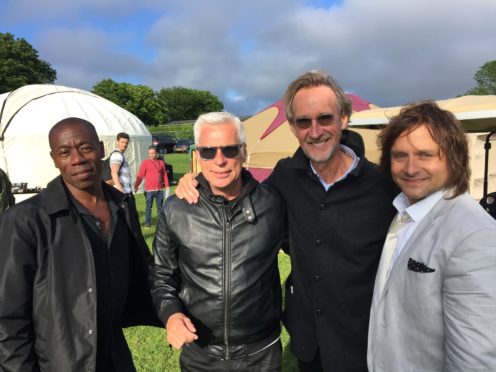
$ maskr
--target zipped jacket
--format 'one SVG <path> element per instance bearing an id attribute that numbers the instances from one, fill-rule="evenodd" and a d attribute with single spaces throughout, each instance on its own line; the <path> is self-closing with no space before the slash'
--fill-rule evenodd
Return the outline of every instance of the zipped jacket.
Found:
<path id="1" fill-rule="evenodd" d="M 200 345 L 220 345 L 227 346 L 254 343 L 279 332 L 281 315 L 281 290 L 277 261 L 278 253 L 286 236 L 285 208 L 277 192 L 267 185 L 259 185 L 246 170 L 242 170 L 243 186 L 242 194 L 233 202 L 226 202 L 223 197 L 212 194 L 204 178 L 200 174 L 200 198 L 198 204 L 192 205 L 173 196 L 162 209 L 153 246 L 154 262 L 150 270 L 152 295 L 159 318 L 166 324 L 170 315 L 181 311 L 190 317 L 196 327 Z"/>

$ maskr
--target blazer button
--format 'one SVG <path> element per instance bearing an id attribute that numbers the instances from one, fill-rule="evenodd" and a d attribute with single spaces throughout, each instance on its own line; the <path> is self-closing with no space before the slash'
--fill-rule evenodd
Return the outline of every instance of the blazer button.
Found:
<path id="1" fill-rule="evenodd" d="M 93 334 L 93 330 L 91 329 L 88 331 L 89 335 L 92 335 Z"/>
<path id="2" fill-rule="evenodd" d="M 321 246 L 322 245 L 322 241 L 319 239 L 318 238 L 315 242 L 316 246 Z"/>
<path id="3" fill-rule="evenodd" d="M 325 210 L 325 205 L 324 204 L 320 204 L 320 209 L 321 211 Z"/>
<path id="4" fill-rule="evenodd" d="M 315 313 L 317 316 L 321 316 L 323 313 L 323 311 L 319 308 L 318 307 L 315 311 Z"/>
<path id="5" fill-rule="evenodd" d="M 314 275 L 313 277 L 313 281 L 317 282 L 320 281 L 320 276 L 318 275 Z"/>

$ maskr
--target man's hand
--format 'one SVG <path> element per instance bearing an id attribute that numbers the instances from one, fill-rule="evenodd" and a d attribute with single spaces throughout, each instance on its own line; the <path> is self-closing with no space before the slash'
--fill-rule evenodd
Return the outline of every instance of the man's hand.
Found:
<path id="1" fill-rule="evenodd" d="M 196 329 L 190 319 L 182 313 L 175 313 L 169 317 L 166 325 L 167 335 L 167 340 L 170 345 L 176 349 L 181 349 L 184 344 L 188 344 L 199 338 L 196 334 Z"/>
<path id="2" fill-rule="evenodd" d="M 199 197 L 199 193 L 197 189 L 198 185 L 198 181 L 196 181 L 194 173 L 188 172 L 184 176 L 180 178 L 178 185 L 175 191 L 175 195 L 180 199 L 184 199 L 190 204 L 197 204 Z"/>

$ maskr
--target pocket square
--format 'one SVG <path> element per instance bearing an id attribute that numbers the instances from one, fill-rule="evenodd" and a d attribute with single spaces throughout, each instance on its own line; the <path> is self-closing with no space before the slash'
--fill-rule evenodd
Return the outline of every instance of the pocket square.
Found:
<path id="1" fill-rule="evenodd" d="M 433 272 L 436 270 L 431 268 L 430 268 L 423 263 L 421 262 L 416 261 L 411 258 L 409 258 L 408 265 L 407 267 L 410 271 L 422 273 L 428 273 Z"/>

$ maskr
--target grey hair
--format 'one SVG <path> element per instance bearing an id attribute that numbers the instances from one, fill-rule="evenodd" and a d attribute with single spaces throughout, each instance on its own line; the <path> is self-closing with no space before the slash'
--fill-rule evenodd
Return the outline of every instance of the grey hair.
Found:
<path id="1" fill-rule="evenodd" d="M 200 115 L 194 124 L 194 134 L 195 144 L 198 145 L 199 144 L 200 130 L 204 124 L 213 125 L 231 124 L 235 126 L 238 139 L 240 144 L 244 144 L 246 141 L 246 135 L 244 126 L 241 121 L 238 117 L 230 113 L 226 112 L 212 112 Z"/>

